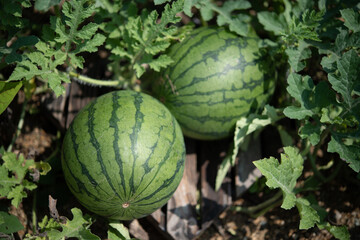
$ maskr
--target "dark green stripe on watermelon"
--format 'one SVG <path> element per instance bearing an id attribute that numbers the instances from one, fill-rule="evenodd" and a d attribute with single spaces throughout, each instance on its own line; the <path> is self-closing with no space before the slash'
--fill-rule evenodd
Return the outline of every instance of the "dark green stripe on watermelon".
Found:
<path id="1" fill-rule="evenodd" d="M 259 39 L 255 37 L 242 38 L 221 28 L 211 28 L 205 27 L 197 30 L 183 41 L 171 47 L 168 54 L 175 61 L 162 75 L 162 80 L 159 88 L 154 90 L 158 93 L 159 99 L 170 109 L 180 124 L 185 135 L 199 139 L 207 140 L 224 138 L 232 134 L 236 122 L 240 117 L 248 115 L 252 110 L 262 108 L 273 91 L 274 83 L 274 76 L 269 77 L 265 70 L 266 63 L 258 47 Z"/>
<path id="2" fill-rule="evenodd" d="M 141 191 L 139 195 L 138 196 L 138 200 L 134 202 L 135 204 L 143 206 L 146 205 L 151 205 L 155 203 L 157 203 L 169 198 L 173 193 L 172 191 L 169 195 L 169 192 L 167 191 L 167 187 L 172 184 L 172 183 L 179 174 L 182 174 L 182 169 L 184 165 L 185 153 L 186 152 L 183 152 L 183 156 L 179 156 L 174 173 L 168 179 L 164 179 L 162 184 L 154 191 L 150 194 L 144 197 L 139 197 L 143 195 Z M 162 168 L 171 154 L 171 150 L 176 142 L 176 140 L 178 137 L 174 127 L 173 135 L 173 139 L 171 143 L 171 148 L 169 148 L 164 157 L 160 162 L 153 179 L 151 182 L 159 175 L 161 171 L 166 171 L 162 169 Z M 165 197 L 163 197 L 152 202 L 142 203 L 144 202 L 155 198 L 153 197 L 159 193 L 160 192 L 165 192 Z M 175 119 L 173 119 L 173 124 L 176 124 Z"/>
<path id="3" fill-rule="evenodd" d="M 120 184 L 122 188 L 125 200 L 126 198 L 126 188 L 124 176 L 124 172 L 123 163 L 121 159 L 120 154 L 119 143 L 120 145 L 119 138 L 119 128 L 117 123 L 120 121 L 116 113 L 116 110 L 120 108 L 120 106 L 118 102 L 119 98 L 118 94 L 115 93 L 117 92 L 113 92 L 112 96 L 112 100 L 113 108 L 111 113 L 111 117 L 109 123 L 110 128 L 114 128 L 114 132 L 113 137 L 114 138 L 113 145 L 114 153 L 116 162 L 119 167 Z"/>
<path id="4" fill-rule="evenodd" d="M 100 215 L 115 219 L 128 220 L 145 216 L 151 213 L 166 203 L 176 189 L 182 177 L 185 157 L 185 148 L 181 130 L 176 120 L 165 106 L 155 99 L 145 94 L 129 91 L 118 91 L 103 95 L 85 107 L 76 117 L 65 135 L 62 153 L 62 163 L 66 182 L 73 193 L 86 208 Z"/>
<path id="5" fill-rule="evenodd" d="M 141 151 L 141 149 L 137 149 L 137 145 L 136 144 L 139 132 L 141 129 L 142 124 L 144 121 L 144 116 L 140 109 L 141 103 L 143 102 L 142 95 L 139 94 L 135 96 L 134 101 L 134 105 L 136 110 L 135 115 L 135 124 L 132 129 L 132 132 L 130 136 L 131 142 L 131 151 L 133 155 L 134 160 L 133 161 L 132 173 L 131 175 L 129 185 L 130 183 L 130 194 L 132 194 L 135 192 L 134 179 L 135 165 L 138 155 L 138 151 Z"/>
<path id="6" fill-rule="evenodd" d="M 96 156 L 97 160 L 100 165 L 101 169 L 101 174 L 105 177 L 107 181 L 114 193 L 117 197 L 122 200 L 122 197 L 119 195 L 112 182 L 112 178 L 110 177 L 104 164 L 104 161 L 111 161 L 111 159 L 103 159 L 101 152 L 101 148 L 100 144 L 97 139 L 94 132 L 94 110 L 95 112 L 94 105 L 96 104 L 96 100 L 91 103 L 89 108 L 88 109 L 88 133 L 90 136 L 90 142 L 96 150 Z"/>

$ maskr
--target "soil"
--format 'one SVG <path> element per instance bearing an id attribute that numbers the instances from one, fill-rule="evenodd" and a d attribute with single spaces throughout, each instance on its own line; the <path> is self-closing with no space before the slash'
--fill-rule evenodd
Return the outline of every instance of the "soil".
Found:
<path id="1" fill-rule="evenodd" d="M 63 182 L 58 152 L 61 141 L 58 136 L 59 129 L 50 119 L 48 113 L 42 108 L 40 98 L 35 97 L 29 101 L 24 128 L 14 144 L 14 152 L 24 154 L 26 158 L 31 158 L 38 161 L 47 159 L 51 164 L 53 169 L 47 176 L 41 178 L 36 197 L 38 220 L 49 214 L 48 201 L 48 195 L 58 199 L 58 208 L 60 215 L 71 216 L 70 210 L 74 205 L 71 195 Z M 236 211 L 231 208 L 223 212 L 219 217 L 214 220 L 213 224 L 198 237 L 199 240 L 252 239 L 260 240 L 267 239 L 293 239 L 302 240 L 306 239 L 319 240 L 325 240 L 334 239 L 330 233 L 325 230 L 320 230 L 316 227 L 306 230 L 299 230 L 299 215 L 296 208 L 285 210 L 277 206 L 262 215 L 255 217 Z M 339 174 L 332 181 L 322 185 L 320 189 L 313 192 L 320 205 L 328 214 L 325 220 L 336 226 L 345 225 L 351 234 L 351 239 L 360 239 L 360 183 L 356 174 L 344 163 Z M 8 109 L 0 117 L 1 146 L 5 146 L 9 144 L 16 127 L 19 117 L 24 95 L 21 91 Z M 34 195 L 30 194 L 17 209 L 12 207 L 11 214 L 17 216 L 26 229 L 19 232 L 18 237 L 23 238 L 27 232 L 32 233 L 32 221 L 31 214 Z M 234 205 L 245 206 L 254 206 L 268 199 L 275 192 L 267 190 L 256 192 L 248 191 L 235 201 Z M 147 226 L 150 239 L 158 239 L 159 234 L 155 233 L 151 226 Z M 105 239 L 106 232 L 94 232 Z M 311 171 L 306 170 L 305 176 L 312 175 Z M 2 199 L 0 206 L 4 204 L 7 200 Z M 86 212 L 81 206 L 77 205 L 81 209 Z M 304 184 L 301 180 L 298 184 Z"/>
<path id="2" fill-rule="evenodd" d="M 226 239 L 293 239 L 304 240 L 308 239 L 317 240 L 323 240 L 336 239 L 326 230 L 320 230 L 316 227 L 306 230 L 299 230 L 299 222 L 300 218 L 296 208 L 289 210 L 285 210 L 277 206 L 263 215 L 255 218 L 250 217 L 246 214 L 237 212 L 232 210 L 228 210 L 221 214 L 215 222 L 199 239 L 223 240 Z M 360 196 L 356 190 L 359 189 L 359 185 L 346 181 L 345 177 L 340 175 L 339 177 L 325 185 L 321 189 L 315 193 L 321 207 L 325 209 L 328 214 L 326 221 L 335 226 L 347 226 L 352 239 L 360 239 Z M 261 194 L 252 194 L 248 192 L 239 199 L 234 204 L 244 206 L 257 204 L 262 201 Z"/>

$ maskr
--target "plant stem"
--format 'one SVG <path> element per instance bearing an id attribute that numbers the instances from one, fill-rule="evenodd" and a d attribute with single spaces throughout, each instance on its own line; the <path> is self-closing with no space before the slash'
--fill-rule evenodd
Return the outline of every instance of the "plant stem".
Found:
<path id="1" fill-rule="evenodd" d="M 279 199 L 282 195 L 282 191 L 280 189 L 274 196 L 267 200 L 255 206 L 246 207 L 236 206 L 231 207 L 231 209 L 237 211 L 237 212 L 241 212 L 249 214 L 252 217 L 257 217 L 264 214 L 266 212 L 279 204 Z"/>
<path id="2" fill-rule="evenodd" d="M 61 143 L 60 141 L 61 135 L 60 131 L 57 131 L 56 139 L 56 143 L 55 148 L 50 155 L 51 156 L 49 156 L 42 162 L 46 162 L 49 163 L 51 159 L 53 159 L 60 151 L 61 147 Z"/>
<path id="3" fill-rule="evenodd" d="M 33 231 L 34 233 L 38 234 L 37 225 L 37 216 L 36 212 L 37 198 L 37 189 L 36 191 L 35 189 L 33 198 L 32 211 L 32 215 Z"/>
<path id="4" fill-rule="evenodd" d="M 310 163 L 316 177 L 322 181 L 323 183 L 327 181 L 327 178 L 321 173 L 317 167 L 315 162 L 317 153 L 320 148 L 324 144 L 325 140 L 329 134 L 330 132 L 330 130 L 329 129 L 325 129 L 321 136 L 321 138 L 319 142 L 315 147 L 313 151 L 313 153 L 309 152 L 309 157 Z"/>
<path id="5" fill-rule="evenodd" d="M 313 154 L 309 153 L 309 158 L 312 169 L 316 177 L 320 180 L 321 180 L 322 183 L 326 182 L 326 179 L 323 175 L 318 169 L 315 162 L 315 156 L 314 158 Z"/>
<path id="6" fill-rule="evenodd" d="M 11 152 L 14 144 L 17 138 L 20 134 L 24 124 L 24 120 L 25 116 L 27 103 L 28 101 L 25 96 L 25 99 L 22 106 L 20 117 L 15 134 L 10 144 L 7 149 L 7 152 Z"/>
<path id="7" fill-rule="evenodd" d="M 328 177 L 326 178 L 326 182 L 328 182 L 334 179 L 340 171 L 341 169 L 343 164 L 341 163 L 343 162 L 338 162 L 335 169 L 332 174 Z"/>
<path id="8" fill-rule="evenodd" d="M 104 80 L 100 80 L 87 77 L 71 71 L 69 72 L 69 76 L 77 79 L 80 81 L 95 85 L 102 86 L 114 87 L 118 87 L 121 85 L 119 80 L 112 80 L 108 81 Z"/>

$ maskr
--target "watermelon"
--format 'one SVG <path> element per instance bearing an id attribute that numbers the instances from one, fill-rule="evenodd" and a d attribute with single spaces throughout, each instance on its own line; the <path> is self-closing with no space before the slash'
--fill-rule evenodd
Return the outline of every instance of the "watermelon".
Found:
<path id="1" fill-rule="evenodd" d="M 177 119 L 182 128 L 184 135 L 197 139 L 206 140 L 211 140 L 224 138 L 232 134 L 237 120 L 241 117 L 264 106 L 273 92 L 274 88 L 274 75 L 269 73 L 269 64 L 265 59 L 265 55 L 261 54 L 258 46 L 260 40 L 256 37 L 240 37 L 222 28 L 203 27 L 196 30 L 181 42 L 171 46 L 168 55 L 175 61 L 161 75 L 160 82 L 154 89 L 157 96 L 169 109 Z"/>
<path id="2" fill-rule="evenodd" d="M 156 99 L 146 94 L 127 90 L 121 90 L 108 93 L 99 97 L 90 103 L 80 111 L 71 124 L 64 137 L 62 149 L 62 167 L 68 187 L 82 205 L 92 212 L 110 219 L 127 220 L 144 217 L 164 205 L 171 197 L 178 186 L 183 174 L 185 154 L 185 146 L 181 129 L 176 120 L 166 107 Z"/>

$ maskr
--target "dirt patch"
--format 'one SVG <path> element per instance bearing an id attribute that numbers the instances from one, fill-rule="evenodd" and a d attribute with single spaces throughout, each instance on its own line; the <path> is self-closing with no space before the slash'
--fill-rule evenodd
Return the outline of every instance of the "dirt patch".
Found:
<path id="1" fill-rule="evenodd" d="M 215 240 L 250 239 L 262 240 L 271 239 L 322 240 L 336 239 L 326 230 L 320 230 L 316 227 L 306 230 L 299 230 L 299 225 L 300 217 L 296 208 L 289 210 L 285 210 L 277 206 L 260 217 L 253 218 L 246 214 L 234 211 L 230 209 L 221 214 L 211 227 L 198 238 L 202 240 L 208 239 Z M 322 186 L 322 188 L 315 192 L 316 197 L 321 207 L 325 209 L 328 214 L 326 221 L 335 226 L 339 226 L 343 225 L 347 227 L 353 240 L 360 240 L 360 195 L 358 191 L 359 185 L 355 182 L 348 179 L 356 179 L 356 174 L 352 173 L 350 169 L 345 169 L 344 174 L 339 174 L 337 178 L 330 182 Z M 252 206 L 265 200 L 262 194 L 252 194 L 247 192 L 239 199 L 235 203 L 236 205 L 247 206 Z"/>

